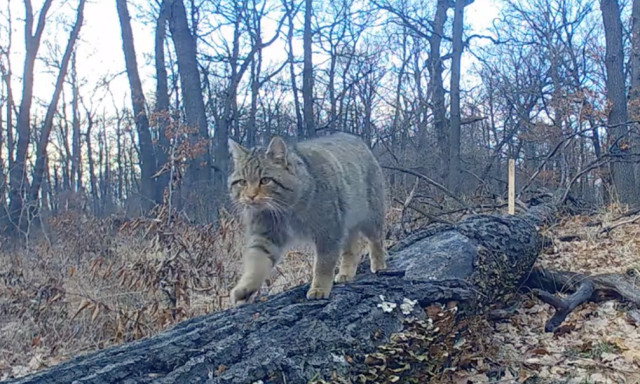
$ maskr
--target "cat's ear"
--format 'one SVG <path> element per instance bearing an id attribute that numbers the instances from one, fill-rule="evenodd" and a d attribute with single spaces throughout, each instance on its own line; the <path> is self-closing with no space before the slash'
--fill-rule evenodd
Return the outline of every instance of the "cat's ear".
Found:
<path id="1" fill-rule="evenodd" d="M 269 158 L 273 161 L 278 164 L 287 165 L 287 145 L 281 137 L 275 136 L 271 140 L 267 149 L 266 153 Z"/>
<path id="2" fill-rule="evenodd" d="M 231 153 L 234 163 L 236 163 L 240 160 L 244 158 L 249 152 L 249 150 L 245 148 L 241 145 L 232 139 L 228 139 L 229 151 Z"/>

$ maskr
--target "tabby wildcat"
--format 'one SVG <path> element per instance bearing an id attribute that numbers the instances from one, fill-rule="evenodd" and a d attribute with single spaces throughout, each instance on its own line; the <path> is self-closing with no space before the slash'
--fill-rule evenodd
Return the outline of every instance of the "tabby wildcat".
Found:
<path id="1" fill-rule="evenodd" d="M 243 255 L 243 275 L 231 293 L 231 301 L 236 305 L 244 303 L 259 289 L 274 267 L 281 259 L 285 248 L 294 241 L 312 241 L 316 247 L 312 281 L 306 296 L 310 299 L 324 299 L 329 297 L 334 281 L 334 270 L 340 257 L 339 273 L 335 278 L 336 283 L 353 280 L 360 258 L 358 242 L 361 234 L 369 241 L 371 272 L 386 269 L 386 252 L 384 248 L 385 186 L 381 167 L 368 147 L 358 137 L 343 133 L 337 133 L 288 146 L 280 137 L 274 137 L 266 148 L 248 149 L 229 139 L 234 168 L 229 178 L 231 201 L 242 209 L 246 243 Z"/>

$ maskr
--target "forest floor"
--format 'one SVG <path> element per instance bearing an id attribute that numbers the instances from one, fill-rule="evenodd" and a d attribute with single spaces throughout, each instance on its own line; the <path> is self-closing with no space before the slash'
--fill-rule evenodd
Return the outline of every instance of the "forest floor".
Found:
<path id="1" fill-rule="evenodd" d="M 237 223 L 231 219 L 225 220 L 219 229 L 172 224 L 161 214 L 154 220 L 126 222 L 116 236 L 112 228 L 122 227 L 122 222 L 109 222 L 74 216 L 53 220 L 48 224 L 49 234 L 45 241 L 29 244 L 27 248 L 0 253 L 0 381 L 25 375 L 63 361 L 77 354 L 99 349 L 155 334 L 184 319 L 223 309 L 229 306 L 228 293 L 239 272 L 238 234 Z M 457 371 L 458 384 L 491 382 L 508 383 L 640 383 L 640 324 L 633 323 L 623 305 L 617 302 L 589 303 L 579 306 L 556 333 L 544 333 L 544 323 L 555 311 L 530 294 L 521 294 L 519 307 L 511 317 L 490 323 L 490 328 L 476 340 L 488 353 L 474 361 L 473 368 Z M 603 213 L 597 216 L 568 218 L 547 230 L 555 245 L 539 257 L 539 264 L 547 268 L 592 274 L 613 272 L 622 273 L 630 269 L 640 272 L 640 224 L 631 224 L 615 228 L 610 234 L 598 236 L 599 227 L 587 227 L 586 223 L 597 220 L 606 225 L 615 217 L 615 213 Z M 307 249 L 290 251 L 265 290 L 271 294 L 307 281 L 310 276 L 311 258 Z M 559 241 L 560 236 L 579 235 L 578 241 Z"/>
<path id="2" fill-rule="evenodd" d="M 580 384 L 603 383 L 640 383 L 640 325 L 630 317 L 624 305 L 613 301 L 581 304 L 555 333 L 545 333 L 544 328 L 545 322 L 552 316 L 555 310 L 547 304 L 543 303 L 532 294 L 523 295 L 518 308 L 510 318 L 491 323 L 492 329 L 485 334 L 480 342 L 492 353 L 479 363 L 474 372 L 460 372 L 460 383 L 472 383 L 495 382 L 496 370 L 502 370 L 497 374 L 500 383 L 563 383 Z M 547 235 L 553 239 L 553 246 L 539 257 L 538 264 L 544 268 L 567 271 L 579 272 L 590 275 L 605 273 L 621 273 L 633 268 L 640 277 L 640 224 L 630 224 L 616 228 L 608 235 L 599 234 L 600 226 L 586 227 L 588 222 L 601 221 L 605 226 L 617 215 L 606 213 L 596 216 L 581 216 L 569 218 L 548 229 Z M 563 236 L 580 236 L 580 241 L 560 241 Z"/>

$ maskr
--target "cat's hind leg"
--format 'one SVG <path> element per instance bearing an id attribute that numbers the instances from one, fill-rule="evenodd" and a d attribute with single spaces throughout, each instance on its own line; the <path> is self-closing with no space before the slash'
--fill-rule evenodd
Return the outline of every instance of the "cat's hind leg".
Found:
<path id="1" fill-rule="evenodd" d="M 310 288 L 307 293 L 306 297 L 310 300 L 319 299 L 325 299 L 329 298 L 332 289 L 334 278 L 334 271 L 340 255 L 340 249 L 338 245 L 332 244 L 328 241 L 325 241 L 319 244 L 316 244 L 316 254 L 314 262 L 313 276 Z"/>
<path id="2" fill-rule="evenodd" d="M 369 242 L 369 246 L 370 250 L 369 254 L 370 262 L 370 268 L 373 273 L 386 269 L 387 267 L 386 261 L 387 253 L 384 246 L 384 233 L 383 222 L 375 220 L 362 227 L 362 231 Z"/>
<path id="3" fill-rule="evenodd" d="M 335 278 L 335 283 L 342 283 L 352 281 L 356 273 L 359 262 L 360 264 L 361 252 L 359 241 L 360 235 L 358 231 L 352 230 L 344 244 L 341 255 L 341 260 L 338 273 Z"/>

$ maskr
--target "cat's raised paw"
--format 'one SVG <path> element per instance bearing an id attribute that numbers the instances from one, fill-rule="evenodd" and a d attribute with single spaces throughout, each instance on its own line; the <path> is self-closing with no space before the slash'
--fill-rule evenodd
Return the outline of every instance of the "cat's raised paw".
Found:
<path id="1" fill-rule="evenodd" d="M 329 298 L 331 289 L 312 288 L 308 291 L 306 296 L 308 300 L 312 300 L 327 299 Z"/>

